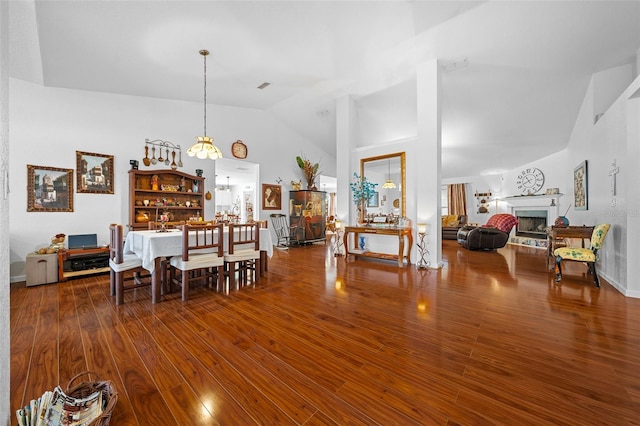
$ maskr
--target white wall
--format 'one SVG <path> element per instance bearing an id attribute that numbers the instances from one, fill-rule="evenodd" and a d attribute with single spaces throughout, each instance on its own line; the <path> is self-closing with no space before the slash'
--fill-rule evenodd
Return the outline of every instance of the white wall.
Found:
<path id="1" fill-rule="evenodd" d="M 492 214 L 499 212 L 496 208 L 496 203 L 495 198 L 502 198 L 502 175 L 488 175 L 484 176 L 474 176 L 451 178 L 446 178 L 442 179 L 442 185 L 459 184 L 466 184 L 466 195 L 468 222 L 484 224 Z M 492 195 L 489 199 L 489 213 L 478 213 L 477 200 L 474 193 L 485 193 L 490 191 Z M 498 209 L 500 208 L 498 203 Z"/>
<path id="2" fill-rule="evenodd" d="M 635 275 L 628 275 L 629 266 L 626 259 L 637 259 L 639 253 L 637 247 L 628 243 L 637 238 L 637 234 L 629 231 L 637 228 L 640 217 L 638 206 L 638 177 L 636 172 L 640 159 L 638 153 L 638 129 L 640 117 L 637 113 L 639 99 L 630 97 L 640 88 L 640 77 L 636 78 L 617 98 L 600 119 L 594 125 L 594 93 L 602 90 L 602 85 L 596 89 L 593 85 L 606 84 L 611 87 L 616 87 L 615 81 L 607 81 L 607 73 L 599 73 L 598 78 L 593 80 L 586 95 L 568 145 L 568 154 L 573 166 L 586 159 L 588 163 L 588 211 L 573 211 L 574 222 L 590 224 L 608 223 L 612 225 L 600 254 L 599 271 L 604 278 L 626 295 L 640 298 L 640 283 Z M 616 177 L 616 196 L 611 195 L 611 179 L 610 173 L 614 161 L 621 171 Z M 613 80 L 627 77 L 630 73 L 621 73 L 619 69 L 612 69 L 609 77 Z M 571 184 L 572 175 L 567 178 L 567 185 Z"/>
<path id="3" fill-rule="evenodd" d="M 9 103 L 9 66 L 8 55 L 9 51 L 8 42 L 9 25 L 8 14 L 8 2 L 0 2 L 0 201 L 0 236 L 4 242 L 9 236 L 9 201 L 5 194 L 8 186 L 7 176 L 9 169 L 9 117 L 8 113 Z M 17 407 L 9 407 L 10 371 L 10 306 L 9 269 L 9 247 L 4 243 L 0 248 L 0 339 L 2 343 L 0 350 L 0 425 L 10 425 L 11 411 Z"/>
<path id="4" fill-rule="evenodd" d="M 545 192 L 546 188 L 558 187 L 563 196 L 559 198 L 559 212 L 566 215 L 572 225 L 594 225 L 609 222 L 612 226 L 600 253 L 599 272 L 607 281 L 627 296 L 640 297 L 640 283 L 637 279 L 636 261 L 628 263 L 626 259 L 636 259 L 640 251 L 640 244 L 635 244 L 640 226 L 640 194 L 636 186 L 640 179 L 640 172 L 636 171 L 640 162 L 640 94 L 640 77 L 631 83 L 632 72 L 630 64 L 595 74 L 586 93 L 566 149 L 550 156 L 527 163 L 503 175 L 502 196 L 518 195 L 515 180 L 522 168 L 537 167 L 545 173 L 545 184 L 541 192 Z M 588 165 L 588 210 L 574 210 L 573 170 L 586 160 Z M 616 177 L 616 196 L 611 195 L 611 171 L 614 160 L 620 171 Z M 610 105 L 594 125 L 595 116 L 606 102 Z"/>
<path id="5" fill-rule="evenodd" d="M 567 177 L 572 176 L 573 166 L 567 158 L 568 154 L 566 149 L 559 152 L 525 164 L 502 175 L 502 195 L 503 201 L 500 201 L 501 212 L 510 212 L 508 200 L 503 199 L 507 197 L 522 195 L 522 193 L 517 187 L 517 179 L 519 174 L 525 169 L 535 167 L 539 169 L 544 173 L 545 179 L 544 185 L 537 195 L 545 194 L 546 190 L 550 188 L 558 188 L 561 195 L 558 200 L 558 211 L 563 215 L 572 203 L 573 197 L 573 187 L 567 183 Z M 572 220 L 571 215 L 568 216 L 572 224 L 582 224 Z"/>
<path id="6" fill-rule="evenodd" d="M 627 262 L 627 259 L 637 259 L 640 254 L 640 243 L 637 238 L 640 233 L 640 192 L 638 188 L 640 177 L 640 76 L 631 81 L 634 74 L 632 65 L 626 65 L 597 73 L 591 81 L 575 123 L 567 148 L 555 154 L 527 163 L 502 175 L 500 185 L 486 177 L 463 177 L 443 180 L 443 183 L 469 183 L 468 201 L 470 206 L 474 206 L 473 191 L 484 192 L 488 187 L 501 198 L 519 195 L 516 179 L 521 170 L 528 167 L 537 167 L 545 173 L 545 183 L 540 193 L 544 193 L 547 188 L 559 188 L 561 195 L 558 204 L 558 211 L 569 218 L 571 225 L 593 225 L 609 222 L 612 226 L 600 253 L 599 274 L 626 296 L 640 297 L 640 283 L 637 279 L 640 269 L 638 262 Z M 586 159 L 588 166 L 588 211 L 579 211 L 574 209 L 573 170 Z M 616 196 L 611 195 L 611 171 L 614 160 L 620 171 L 616 176 Z M 499 202 L 499 212 L 508 212 L 510 204 L 507 200 Z M 472 214 L 470 209 L 470 221 L 484 222 Z M 604 113 L 594 125 L 595 117 L 604 108 Z M 498 192 L 493 190 L 498 186 L 502 189 Z"/>
<path id="7" fill-rule="evenodd" d="M 128 180 L 129 160 L 144 158 L 144 138 L 170 140 L 186 149 L 202 131 L 202 104 L 43 87 L 10 78 L 10 140 L 11 162 L 10 179 L 12 188 L 10 213 L 10 272 L 12 281 L 25 280 L 24 264 L 27 254 L 50 243 L 50 238 L 57 233 L 97 233 L 99 242 L 107 242 L 108 223 L 128 223 Z M 280 177 L 285 182 L 299 179 L 300 173 L 294 158 L 301 153 L 313 160 L 322 158 L 325 173 L 335 175 L 335 159 L 273 118 L 267 111 L 208 105 L 208 129 L 225 156 L 230 154 L 231 142 L 241 138 L 249 148 L 248 161 L 260 163 L 260 181 L 270 183 Z M 27 212 L 27 164 L 75 169 L 76 150 L 103 154 L 114 155 L 115 182 L 113 195 L 74 193 L 74 212 L 57 213 Z M 205 189 L 213 192 L 213 161 L 186 157 L 183 152 L 183 171 L 194 174 L 196 168 L 204 169 Z M 214 215 L 213 200 L 205 204 L 205 218 Z M 259 211 L 260 219 L 267 219 L 270 212 Z M 283 193 L 291 188 L 285 184 Z"/>

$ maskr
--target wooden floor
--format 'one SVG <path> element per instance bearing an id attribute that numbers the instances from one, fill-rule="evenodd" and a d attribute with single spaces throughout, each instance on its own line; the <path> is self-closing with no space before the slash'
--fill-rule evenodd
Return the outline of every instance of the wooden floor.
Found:
<path id="1" fill-rule="evenodd" d="M 625 298 L 603 280 L 601 290 L 594 288 L 583 264 L 568 268 L 561 286 L 556 285 L 545 267 L 544 251 L 511 245 L 496 252 L 473 252 L 462 249 L 453 241 L 444 241 L 444 269 L 419 271 L 414 267 L 400 269 L 392 262 L 334 258 L 329 243 L 274 252 L 267 276 L 256 285 L 221 295 L 206 289 L 193 289 L 190 300 L 183 304 L 178 293 L 165 296 L 162 303 L 151 305 L 148 288 L 125 294 L 125 304 L 117 307 L 109 292 L 108 275 L 28 288 L 15 284 L 11 290 L 11 408 L 15 409 L 87 368 L 114 381 L 120 395 L 111 425 L 247 425 L 251 424 L 472 425 L 611 425 L 640 424 L 640 300 Z"/>

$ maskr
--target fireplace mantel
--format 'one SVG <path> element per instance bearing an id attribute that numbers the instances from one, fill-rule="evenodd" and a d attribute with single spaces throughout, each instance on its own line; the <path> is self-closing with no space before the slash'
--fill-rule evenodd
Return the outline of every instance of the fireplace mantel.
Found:
<path id="1" fill-rule="evenodd" d="M 555 194 L 549 195 L 545 194 L 541 195 L 508 196 L 502 199 L 512 207 L 551 207 L 550 211 L 551 210 L 557 210 L 559 199 L 563 194 Z"/>
<path id="2" fill-rule="evenodd" d="M 517 200 L 528 200 L 526 201 L 532 200 L 555 199 L 557 199 L 564 195 L 562 194 L 543 194 L 539 195 L 520 195 L 503 197 L 505 201 L 510 202 Z"/>

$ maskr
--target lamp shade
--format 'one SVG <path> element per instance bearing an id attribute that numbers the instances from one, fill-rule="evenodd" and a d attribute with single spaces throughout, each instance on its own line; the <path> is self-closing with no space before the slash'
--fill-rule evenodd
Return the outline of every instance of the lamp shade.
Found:
<path id="1" fill-rule="evenodd" d="M 199 136 L 195 138 L 197 139 L 196 143 L 190 147 L 187 151 L 187 155 L 191 157 L 195 156 L 200 159 L 204 159 L 209 158 L 214 160 L 218 158 L 222 158 L 222 153 L 218 147 L 213 144 L 213 139 L 207 136 Z"/>
<path id="2" fill-rule="evenodd" d="M 382 188 L 387 189 L 394 189 L 396 188 L 396 184 L 391 180 L 389 179 L 385 181 L 385 182 L 382 186 Z"/>
<path id="3" fill-rule="evenodd" d="M 427 230 L 427 224 L 423 223 L 419 223 L 418 225 L 417 223 L 418 233 L 419 234 L 426 234 Z"/>
<path id="4" fill-rule="evenodd" d="M 390 169 L 390 160 L 388 160 L 388 178 L 384 183 L 382 186 L 383 189 L 394 189 L 396 188 L 396 184 L 391 180 Z"/>
<path id="5" fill-rule="evenodd" d="M 199 53 L 203 56 L 204 66 L 204 136 L 196 136 L 196 143 L 187 150 L 187 155 L 191 157 L 196 157 L 200 159 L 206 159 L 208 158 L 214 160 L 223 157 L 221 150 L 214 145 L 212 138 L 206 136 L 206 126 L 207 122 L 206 109 L 207 105 L 206 88 L 206 58 L 209 53 L 209 51 L 202 49 Z"/>

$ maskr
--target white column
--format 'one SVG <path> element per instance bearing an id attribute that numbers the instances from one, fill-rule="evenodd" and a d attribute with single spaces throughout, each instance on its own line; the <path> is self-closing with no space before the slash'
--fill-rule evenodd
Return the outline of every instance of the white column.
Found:
<path id="1" fill-rule="evenodd" d="M 417 233 L 417 223 L 428 223 L 427 248 L 431 267 L 442 267 L 441 210 L 441 92 L 440 71 L 437 59 L 427 62 L 417 65 L 417 137 L 415 153 L 407 170 L 415 170 L 413 176 L 408 174 L 407 179 L 413 180 L 411 186 L 415 187 L 416 205 L 414 229 Z"/>
<path id="2" fill-rule="evenodd" d="M 9 70 L 8 61 L 9 47 L 8 43 L 9 29 L 9 7 L 8 2 L 0 1 L 0 175 L 0 236 L 4 242 L 8 242 L 10 237 L 9 228 L 9 199 L 8 195 L 9 147 L 8 139 L 9 135 L 9 110 Z M 10 369 L 10 353 L 9 349 L 10 333 L 9 302 L 10 298 L 9 271 L 10 259 L 9 244 L 4 243 L 0 249 L 0 340 L 4 343 L 0 351 L 0 395 L 4 396 L 0 401 L 0 424 L 10 424 L 11 410 L 19 407 L 9 407 Z M 22 188 L 13 188 L 14 191 L 18 191 Z"/>
<path id="3" fill-rule="evenodd" d="M 355 144 L 353 136 L 354 120 L 355 109 L 350 95 L 345 95 L 337 99 L 336 104 L 336 155 L 337 197 L 336 213 L 337 219 L 342 221 L 346 225 L 355 223 L 355 212 L 351 212 L 351 209 L 355 210 L 352 202 L 349 184 L 351 180 L 350 172 L 351 168 L 352 151 Z M 359 170 L 359 168 L 354 168 L 354 170 Z"/>

